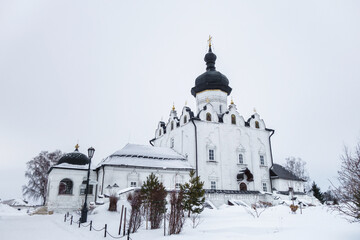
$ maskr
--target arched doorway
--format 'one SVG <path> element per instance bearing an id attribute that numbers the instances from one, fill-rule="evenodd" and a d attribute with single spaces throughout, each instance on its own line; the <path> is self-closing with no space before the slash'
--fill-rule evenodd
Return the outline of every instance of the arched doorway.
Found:
<path id="1" fill-rule="evenodd" d="M 240 184 L 240 191 L 247 191 L 247 185 L 243 182 L 241 183 Z"/>

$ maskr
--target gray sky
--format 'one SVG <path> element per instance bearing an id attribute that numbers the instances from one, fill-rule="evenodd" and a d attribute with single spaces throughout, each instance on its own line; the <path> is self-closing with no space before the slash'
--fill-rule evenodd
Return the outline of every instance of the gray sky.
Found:
<path id="1" fill-rule="evenodd" d="M 207 50 L 207 39 L 210 33 L 213 37 L 213 49 L 218 58 L 216 67 L 229 78 L 233 98 L 241 115 L 246 119 L 252 114 L 254 106 L 267 125 L 277 131 L 272 139 L 274 161 L 281 164 L 287 156 L 299 157 L 306 161 L 310 177 L 326 190 L 340 165 L 339 157 L 345 144 L 353 147 L 360 138 L 360 98 L 358 94 L 360 87 L 360 1 L 126 1 L 0 1 L 0 198 L 21 197 L 21 187 L 25 182 L 24 176 L 25 164 L 41 151 L 59 149 L 65 152 L 73 151 L 78 139 L 82 153 L 92 145 L 96 150 L 94 158 L 95 163 L 129 143 L 148 144 L 148 140 L 153 138 L 158 120 L 167 120 L 173 101 L 179 111 L 186 101 L 193 110 L 196 101 L 190 93 L 196 77 L 205 71 L 204 55 Z"/>

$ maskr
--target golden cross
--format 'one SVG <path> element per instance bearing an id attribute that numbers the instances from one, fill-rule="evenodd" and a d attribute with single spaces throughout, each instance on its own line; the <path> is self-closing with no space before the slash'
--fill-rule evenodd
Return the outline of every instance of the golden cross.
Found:
<path id="1" fill-rule="evenodd" d="M 255 113 L 257 112 L 255 106 L 253 110 Z"/>
<path id="2" fill-rule="evenodd" d="M 208 97 L 206 99 L 207 104 L 208 103 L 210 102 L 210 101 Z"/>
<path id="3" fill-rule="evenodd" d="M 209 37 L 208 42 L 210 48 L 212 44 L 212 36 L 210 34 Z"/>
<path id="4" fill-rule="evenodd" d="M 76 144 L 75 149 L 78 150 L 79 146 L 80 145 Z"/>

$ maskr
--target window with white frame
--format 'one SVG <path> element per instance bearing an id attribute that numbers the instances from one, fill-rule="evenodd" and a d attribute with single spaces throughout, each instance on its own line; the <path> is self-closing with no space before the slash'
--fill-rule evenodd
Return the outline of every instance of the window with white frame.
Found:
<path id="1" fill-rule="evenodd" d="M 170 143 L 170 147 L 173 148 L 174 148 L 174 138 L 171 138 Z"/>
<path id="2" fill-rule="evenodd" d="M 211 186 L 210 187 L 212 190 L 216 190 L 216 181 L 211 181 Z"/>
<path id="3" fill-rule="evenodd" d="M 267 192 L 267 185 L 264 181 L 264 183 L 262 183 L 263 191 L 266 192 Z"/>
<path id="4" fill-rule="evenodd" d="M 137 185 L 138 184 L 134 181 L 131 181 L 130 183 L 130 187 L 136 187 Z"/>
<path id="5" fill-rule="evenodd" d="M 215 153 L 214 149 L 209 149 L 208 152 L 208 160 L 211 161 L 215 161 Z"/>
<path id="6" fill-rule="evenodd" d="M 238 163 L 240 164 L 244 164 L 244 158 L 242 153 L 241 152 L 238 156 Z"/>
<path id="7" fill-rule="evenodd" d="M 175 183 L 175 187 L 176 189 L 180 189 L 180 183 Z"/>
<path id="8" fill-rule="evenodd" d="M 86 193 L 86 185 L 83 185 L 85 186 L 80 188 L 80 193 L 81 195 L 85 195 Z M 88 194 L 91 194 L 89 195 L 93 194 L 93 185 L 88 185 Z"/>
<path id="9" fill-rule="evenodd" d="M 264 166 L 265 164 L 265 160 L 264 155 L 260 155 L 260 165 Z"/>

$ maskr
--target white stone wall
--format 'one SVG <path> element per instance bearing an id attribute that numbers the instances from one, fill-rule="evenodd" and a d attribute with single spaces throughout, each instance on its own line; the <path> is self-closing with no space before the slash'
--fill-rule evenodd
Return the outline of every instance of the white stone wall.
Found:
<path id="1" fill-rule="evenodd" d="M 227 111 L 227 93 L 220 90 L 213 89 L 215 90 L 206 90 L 197 94 L 196 95 L 197 110 L 198 112 L 210 101 L 213 106 L 215 111 L 219 114 L 221 114 Z"/>
<path id="2" fill-rule="evenodd" d="M 200 121 L 195 121 L 197 128 L 198 160 L 198 169 L 200 177 L 205 183 L 205 188 L 209 189 L 211 186 L 211 181 L 216 181 L 216 189 L 239 190 L 239 184 L 236 178 L 239 171 L 244 168 L 248 168 L 254 176 L 254 182 L 243 181 L 247 186 L 247 190 L 254 190 L 263 191 L 263 184 L 266 184 L 267 191 L 271 191 L 269 172 L 272 160 L 270 151 L 269 138 L 270 132 L 265 129 L 265 123 L 256 112 L 250 122 L 250 127 L 245 127 L 245 122 L 243 117 L 237 112 L 234 104 L 230 105 L 229 113 L 224 115 L 224 123 L 219 123 L 216 109 L 213 107 L 212 103 L 206 103 L 206 110 L 202 110 L 199 114 Z M 154 142 L 154 146 L 168 147 L 172 147 L 172 140 L 174 150 L 187 157 L 194 169 L 196 165 L 195 140 L 195 133 L 193 124 L 189 121 L 185 124 L 181 121 L 187 113 L 184 108 L 180 117 L 180 126 L 172 130 L 167 127 L 167 132 L 161 136 L 157 136 Z M 209 149 L 213 149 L 215 154 L 215 162 L 209 161 Z M 244 164 L 238 164 L 238 153 L 242 153 L 244 157 Z M 264 165 L 260 166 L 260 154 L 264 157 Z M 233 113 L 236 118 L 236 124 L 232 124 L 231 119 Z M 212 117 L 212 121 L 207 121 L 206 116 L 209 112 Z M 170 122 L 176 115 L 170 114 Z M 257 124 L 259 128 L 255 128 Z"/>
<path id="3" fill-rule="evenodd" d="M 283 179 L 273 179 L 272 181 L 273 185 L 273 189 L 274 188 L 278 191 L 288 191 L 291 186 L 295 192 L 304 192 L 304 182 L 300 181 L 289 180 Z"/>
<path id="4" fill-rule="evenodd" d="M 183 184 L 189 180 L 189 172 L 186 170 L 153 169 L 139 168 L 131 168 L 108 166 L 104 166 L 105 174 L 103 178 L 103 168 L 99 168 L 98 181 L 98 195 L 104 194 L 109 195 L 123 189 L 131 187 L 131 182 L 136 182 L 136 187 L 141 187 L 143 183 L 151 173 L 154 173 L 158 178 L 164 185 L 166 189 L 175 189 L 175 184 L 178 183 Z M 106 189 L 108 185 L 112 186 L 116 183 L 119 187 L 118 188 Z"/>
<path id="5" fill-rule="evenodd" d="M 80 188 L 82 184 L 83 180 L 87 180 L 87 170 L 83 170 L 63 169 L 53 168 L 49 175 L 48 180 L 48 188 L 46 205 L 48 206 L 48 210 L 52 210 L 60 212 L 79 209 L 81 208 L 85 200 L 85 195 L 80 195 Z M 61 180 L 66 178 L 70 179 L 73 183 L 73 187 L 72 194 L 59 194 L 59 185 Z M 93 194 L 88 194 L 88 202 L 95 202 L 95 195 L 96 185 L 94 185 L 93 190 Z M 91 171 L 90 178 L 92 180 L 96 180 L 96 173 L 93 171 Z"/>

